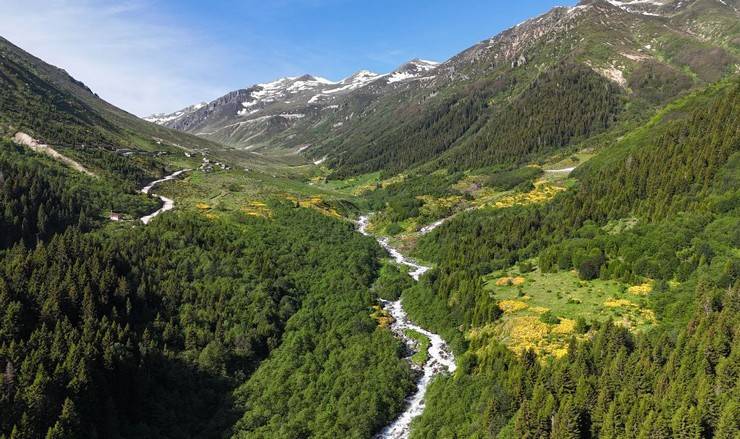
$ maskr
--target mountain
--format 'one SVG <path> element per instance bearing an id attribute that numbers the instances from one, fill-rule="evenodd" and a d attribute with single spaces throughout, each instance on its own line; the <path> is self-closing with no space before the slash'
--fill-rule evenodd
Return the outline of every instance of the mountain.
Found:
<path id="1" fill-rule="evenodd" d="M 176 120 L 181 118 L 194 112 L 207 105 L 204 101 L 201 103 L 192 105 L 174 113 L 169 114 L 163 113 L 154 114 L 143 119 L 145 120 L 159 125 L 164 125 L 168 122 Z"/>
<path id="2" fill-rule="evenodd" d="M 727 1 L 592 1 L 550 11 L 471 47 L 440 65 L 416 59 L 385 75 L 362 71 L 337 83 L 308 74 L 260 84 L 152 120 L 194 131 L 213 129 L 239 150 L 136 118 L 102 100 L 71 76 L 0 40 L 0 438 L 410 438 L 740 438 L 740 86 L 736 3 Z M 176 168 L 180 177 L 152 182 L 153 177 Z M 307 158 L 332 166 L 306 165 Z"/>
<path id="3" fill-rule="evenodd" d="M 259 163 L 266 160 L 248 153 L 236 151 L 206 139 L 144 121 L 137 117 L 106 102 L 81 82 L 73 78 L 65 71 L 46 63 L 0 37 L 0 136 L 12 137 L 20 131 L 42 143 L 58 149 L 82 163 L 112 176 L 121 177 L 127 175 L 137 182 L 143 181 L 162 174 L 163 165 L 156 160 L 156 155 L 189 153 L 197 152 L 219 156 L 225 155 L 237 162 Z"/>
<path id="4" fill-rule="evenodd" d="M 430 73 L 439 64 L 431 61 L 414 59 L 385 75 L 363 70 L 337 82 L 310 75 L 282 78 L 231 92 L 209 103 L 194 105 L 170 114 L 158 114 L 145 118 L 152 122 L 230 145 L 256 151 L 265 146 L 275 146 L 305 150 L 310 144 L 298 141 L 302 133 L 309 132 L 318 124 L 325 124 L 327 120 L 332 120 L 331 127 L 336 129 L 352 118 L 352 113 L 383 94 L 416 81 L 423 81 L 433 77 Z"/>
<path id="5" fill-rule="evenodd" d="M 326 161 L 338 177 L 380 170 L 397 172 L 426 163 L 436 166 L 471 168 L 488 164 L 522 161 L 542 153 L 571 145 L 633 119 L 643 117 L 675 96 L 718 79 L 737 70 L 740 39 L 737 2 L 710 0 L 676 1 L 672 0 L 648 1 L 585 0 L 574 7 L 559 7 L 470 47 L 441 64 L 414 60 L 383 76 L 363 71 L 337 83 L 317 80 L 310 76 L 284 79 L 231 93 L 192 113 L 186 110 L 162 118 L 164 125 L 237 147 L 253 150 L 298 152 L 315 161 Z M 513 113 L 532 118 L 548 116 L 528 112 L 533 98 L 567 106 L 559 110 L 564 119 L 573 124 L 563 133 L 523 133 L 501 128 L 499 116 Z M 581 92 L 593 93 L 593 104 L 586 107 L 564 95 L 558 84 L 564 80 L 587 88 Z M 518 136 L 519 146 L 509 147 L 508 136 Z M 491 141 L 496 135 L 510 152 L 502 153 L 503 145 Z M 600 90 L 606 88 L 608 96 L 602 96 Z"/>
<path id="6" fill-rule="evenodd" d="M 328 164 L 338 177 L 382 170 L 393 173 L 431 162 L 431 168 L 450 167 L 468 169 L 490 164 L 523 163 L 534 157 L 575 144 L 630 120 L 644 118 L 658 107 L 681 93 L 714 81 L 736 70 L 738 44 L 737 13 L 731 7 L 716 1 L 700 0 L 684 2 L 678 12 L 668 16 L 657 16 L 628 11 L 602 0 L 592 0 L 571 8 L 556 8 L 539 17 L 528 20 L 464 51 L 437 67 L 435 80 L 378 100 L 355 117 L 355 124 L 311 149 L 315 156 L 329 156 Z M 561 117 L 564 125 L 543 126 L 548 132 L 538 132 L 510 125 L 512 114 L 531 119 Z M 562 83 L 571 84 L 581 90 L 560 87 Z M 531 105 L 542 100 L 551 105 Z"/>

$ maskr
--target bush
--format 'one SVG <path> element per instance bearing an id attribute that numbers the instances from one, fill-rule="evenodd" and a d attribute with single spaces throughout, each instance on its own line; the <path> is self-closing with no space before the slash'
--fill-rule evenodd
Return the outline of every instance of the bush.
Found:
<path id="1" fill-rule="evenodd" d="M 392 223 L 386 227 L 386 232 L 390 235 L 396 235 L 402 231 L 402 227 L 397 223 Z"/>
<path id="2" fill-rule="evenodd" d="M 540 315 L 540 321 L 547 324 L 559 324 L 561 320 L 550 311 L 547 311 Z"/>
<path id="3" fill-rule="evenodd" d="M 531 272 L 535 269 L 532 263 L 528 261 L 521 261 L 518 266 L 519 270 L 522 274 Z"/>
<path id="4" fill-rule="evenodd" d="M 590 326 L 587 322 L 583 317 L 578 317 L 576 320 L 575 331 L 580 334 L 584 334 L 588 332 L 590 328 Z"/>
<path id="5" fill-rule="evenodd" d="M 530 167 L 524 167 L 513 170 L 497 172 L 486 179 L 483 185 L 502 190 L 510 190 L 528 182 L 531 186 L 532 181 L 544 172 L 540 168 Z"/>

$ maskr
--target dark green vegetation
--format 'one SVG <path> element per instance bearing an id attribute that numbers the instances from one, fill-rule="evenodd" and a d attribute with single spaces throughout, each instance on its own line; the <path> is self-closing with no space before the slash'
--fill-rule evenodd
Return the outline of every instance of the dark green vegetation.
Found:
<path id="1" fill-rule="evenodd" d="M 429 195 L 437 197 L 452 195 L 460 195 L 459 191 L 449 188 L 462 177 L 462 173 L 449 174 L 445 173 L 435 173 L 426 175 L 418 174 L 414 175 L 404 181 L 393 183 L 384 188 L 373 191 L 367 194 L 362 201 L 372 211 L 379 211 L 384 210 L 382 221 L 396 223 L 412 217 L 420 216 L 422 221 L 429 222 L 438 218 L 421 215 L 420 209 L 424 203 L 417 198 L 422 195 Z M 440 217 L 449 216 L 452 212 L 435 212 Z"/>
<path id="2" fill-rule="evenodd" d="M 727 439 L 737 437 L 738 431 L 738 336 L 739 294 L 737 286 L 727 290 L 705 285 L 697 290 L 701 305 L 694 308 L 689 325 L 674 333 L 658 332 L 636 338 L 626 330 L 607 323 L 602 325 L 586 343 L 573 343 L 565 358 L 541 364 L 531 352 L 518 359 L 502 346 L 489 351 L 484 360 L 467 355 L 460 360 L 462 368 L 457 377 L 435 381 L 429 389 L 427 409 L 415 425 L 412 437 L 438 438 L 467 437 L 531 438 L 627 437 L 638 438 L 713 437 Z"/>
<path id="3" fill-rule="evenodd" d="M 451 437 L 455 434 L 478 437 L 733 437 L 737 436 L 738 400 L 737 371 L 740 282 L 738 187 L 740 139 L 740 83 L 732 79 L 670 105 L 649 122 L 577 170 L 578 184 L 545 205 L 476 211 L 459 215 L 419 241 L 418 255 L 439 265 L 416 286 L 404 292 L 406 308 L 417 321 L 446 335 L 458 350 L 461 368 L 457 376 L 436 382 L 430 390 L 430 405 L 416 424 L 415 437 Z M 481 339 L 463 340 L 461 332 L 495 322 L 501 315 L 496 298 L 483 288 L 480 276 L 537 256 L 541 271 L 576 270 L 581 279 L 615 279 L 634 284 L 653 278 L 656 286 L 647 298 L 661 325 L 648 333 L 635 335 L 608 322 L 580 322 L 581 333 L 590 323 L 592 334 L 584 341 L 573 340 L 567 355 L 557 360 L 535 360 L 534 351 L 517 358 L 506 350 Z M 620 228 L 617 224 L 630 216 L 638 219 L 637 225 Z M 553 324 L 558 315 L 546 312 L 539 319 Z"/>
<path id="4" fill-rule="evenodd" d="M 557 65 L 541 75 L 526 89 L 512 100 L 496 104 L 495 96 L 506 91 L 497 83 L 477 84 L 459 96 L 459 100 L 447 100 L 424 120 L 389 133 L 375 141 L 372 149 L 359 147 L 349 157 L 344 157 L 338 176 L 383 170 L 391 173 L 400 171 L 445 153 L 469 130 L 473 132 L 468 139 L 440 159 L 440 165 L 451 168 L 465 169 L 494 164 L 521 164 L 566 145 L 576 138 L 582 138 L 606 129 L 622 108 L 619 88 L 587 67 L 577 64 L 566 63 Z"/>
<path id="5" fill-rule="evenodd" d="M 59 70 L 45 64 L 1 40 L 0 126 L 5 137 L 24 130 L 95 171 L 97 178 L 67 168 L 57 161 L 2 139 L 0 145 L 0 438 L 59 438 L 220 437 L 234 435 L 253 437 L 369 437 L 397 415 L 412 385 L 410 367 L 401 360 L 401 345 L 368 316 L 375 297 L 371 290 L 379 271 L 380 248 L 374 240 L 356 234 L 352 225 L 282 200 L 263 205 L 268 215 L 252 217 L 233 208 L 226 215 L 208 216 L 194 208 L 158 218 L 147 226 L 136 223 L 109 224 L 106 218 L 111 210 L 133 219 L 156 209 L 160 202 L 137 192 L 141 184 L 171 168 L 198 165 L 168 142 L 212 148 L 210 143 L 143 122 L 107 104 Z M 227 149 L 217 146 L 208 152 L 224 153 Z"/>
<path id="6" fill-rule="evenodd" d="M 427 362 L 428 358 L 428 350 L 430 345 L 430 341 L 428 337 L 412 329 L 408 329 L 404 331 L 408 337 L 414 340 L 418 344 L 417 351 L 411 358 L 414 363 L 420 366 L 422 366 Z"/>
<path id="7" fill-rule="evenodd" d="M 0 249 L 11 246 L 17 242 L 22 242 L 27 246 L 34 246 L 38 240 L 44 241 L 71 226 L 86 231 L 99 224 L 109 210 L 138 217 L 155 210 L 160 202 L 137 193 L 132 184 L 123 186 L 87 176 L 67 169 L 48 158 L 44 158 L 21 147 L 0 139 L 0 204 L 3 208 L 0 212 Z"/>
<path id="8" fill-rule="evenodd" d="M 350 226 L 308 210 L 285 205 L 273 205 L 273 219 L 245 218 L 240 224 L 212 222 L 187 214 L 169 215 L 145 227 L 82 234 L 74 225 L 30 249 L 19 245 L 0 253 L 2 272 L 0 287 L 0 359 L 4 373 L 0 382 L 0 433 L 13 438 L 56 437 L 220 437 L 246 411 L 235 432 L 249 428 L 256 437 L 294 437 L 312 433 L 315 437 L 370 436 L 397 412 L 410 385 L 409 368 L 398 359 L 399 345 L 388 332 L 378 331 L 367 310 L 372 298 L 369 289 L 376 274 L 379 248 L 373 241 L 355 234 Z M 313 384 L 303 394 L 285 392 L 296 388 L 290 380 Z M 266 409 L 276 410 L 280 423 L 270 422 Z M 290 407 L 280 405 L 281 395 L 292 400 Z M 243 382 L 242 387 L 233 399 L 230 391 Z M 333 401 L 354 401 L 354 408 Z M 361 364 L 364 378 L 353 372 Z"/>
<path id="9" fill-rule="evenodd" d="M 496 172 L 486 179 L 485 185 L 501 190 L 508 190 L 520 187 L 526 187 L 528 183 L 531 185 L 532 180 L 541 175 L 543 170 L 533 167 L 523 167 L 516 169 Z"/>
<path id="10" fill-rule="evenodd" d="M 381 267 L 378 277 L 372 287 L 373 292 L 375 296 L 385 300 L 395 301 L 399 298 L 401 292 L 412 286 L 413 282 L 407 273 L 398 268 L 395 264 L 387 263 Z"/>

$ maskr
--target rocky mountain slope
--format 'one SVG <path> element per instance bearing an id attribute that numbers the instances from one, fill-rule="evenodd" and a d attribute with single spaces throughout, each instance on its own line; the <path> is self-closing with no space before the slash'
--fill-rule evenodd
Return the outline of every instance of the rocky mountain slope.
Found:
<path id="1" fill-rule="evenodd" d="M 352 112 L 344 112 L 352 102 L 365 103 L 397 89 L 409 86 L 415 82 L 429 81 L 437 62 L 415 59 L 385 75 L 363 70 L 336 82 L 320 77 L 309 75 L 282 78 L 231 92 L 209 103 L 194 105 L 170 114 L 157 114 L 150 116 L 146 120 L 175 129 L 191 133 L 223 143 L 248 149 L 258 149 L 267 145 L 283 146 L 303 151 L 310 145 L 298 143 L 296 133 L 310 131 L 327 119 L 336 119 L 332 124 L 332 128 L 338 128 L 353 117 Z"/>
<path id="2" fill-rule="evenodd" d="M 206 105 L 150 118 L 158 123 L 233 146 L 261 152 L 297 152 L 318 163 L 326 161 L 338 176 L 381 170 L 396 172 L 430 162 L 434 166 L 469 168 L 489 164 L 503 164 L 574 144 L 630 120 L 639 119 L 679 94 L 737 72 L 740 55 L 740 17 L 736 1 L 702 0 L 584 0 L 574 7 L 558 7 L 477 44 L 441 64 L 415 60 L 384 76 L 363 71 L 336 83 L 312 76 L 286 78 L 232 92 Z M 574 124 L 561 131 L 511 130 L 502 126 L 513 115 L 546 121 L 558 116 Z M 550 115 L 541 102 L 563 107 Z M 517 136 L 519 145 L 501 153 L 512 142 L 507 136 Z"/>

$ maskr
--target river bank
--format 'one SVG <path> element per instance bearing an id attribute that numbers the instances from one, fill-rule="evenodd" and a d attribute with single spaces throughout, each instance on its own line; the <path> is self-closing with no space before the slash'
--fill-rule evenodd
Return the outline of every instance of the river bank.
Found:
<path id="1" fill-rule="evenodd" d="M 444 373 L 453 373 L 456 369 L 455 360 L 451 350 L 445 341 L 437 334 L 431 332 L 413 323 L 403 308 L 401 299 L 394 301 L 388 301 L 380 300 L 381 305 L 393 318 L 390 328 L 393 333 L 406 344 L 410 352 L 414 352 L 417 345 L 416 341 L 408 335 L 407 330 L 413 330 L 425 336 L 429 339 L 428 359 L 421 369 L 421 375 L 417 383 L 417 390 L 407 398 L 407 406 L 400 416 L 377 435 L 377 439 L 404 439 L 409 437 L 411 421 L 423 412 L 425 405 L 424 398 L 428 387 L 434 376 Z M 387 238 L 376 238 L 380 244 L 384 247 L 398 264 L 404 265 L 410 268 L 409 275 L 416 281 L 430 269 L 405 256 L 390 245 Z M 358 231 L 364 235 L 370 236 L 366 229 L 369 222 L 368 216 L 361 216 L 358 221 Z"/>

